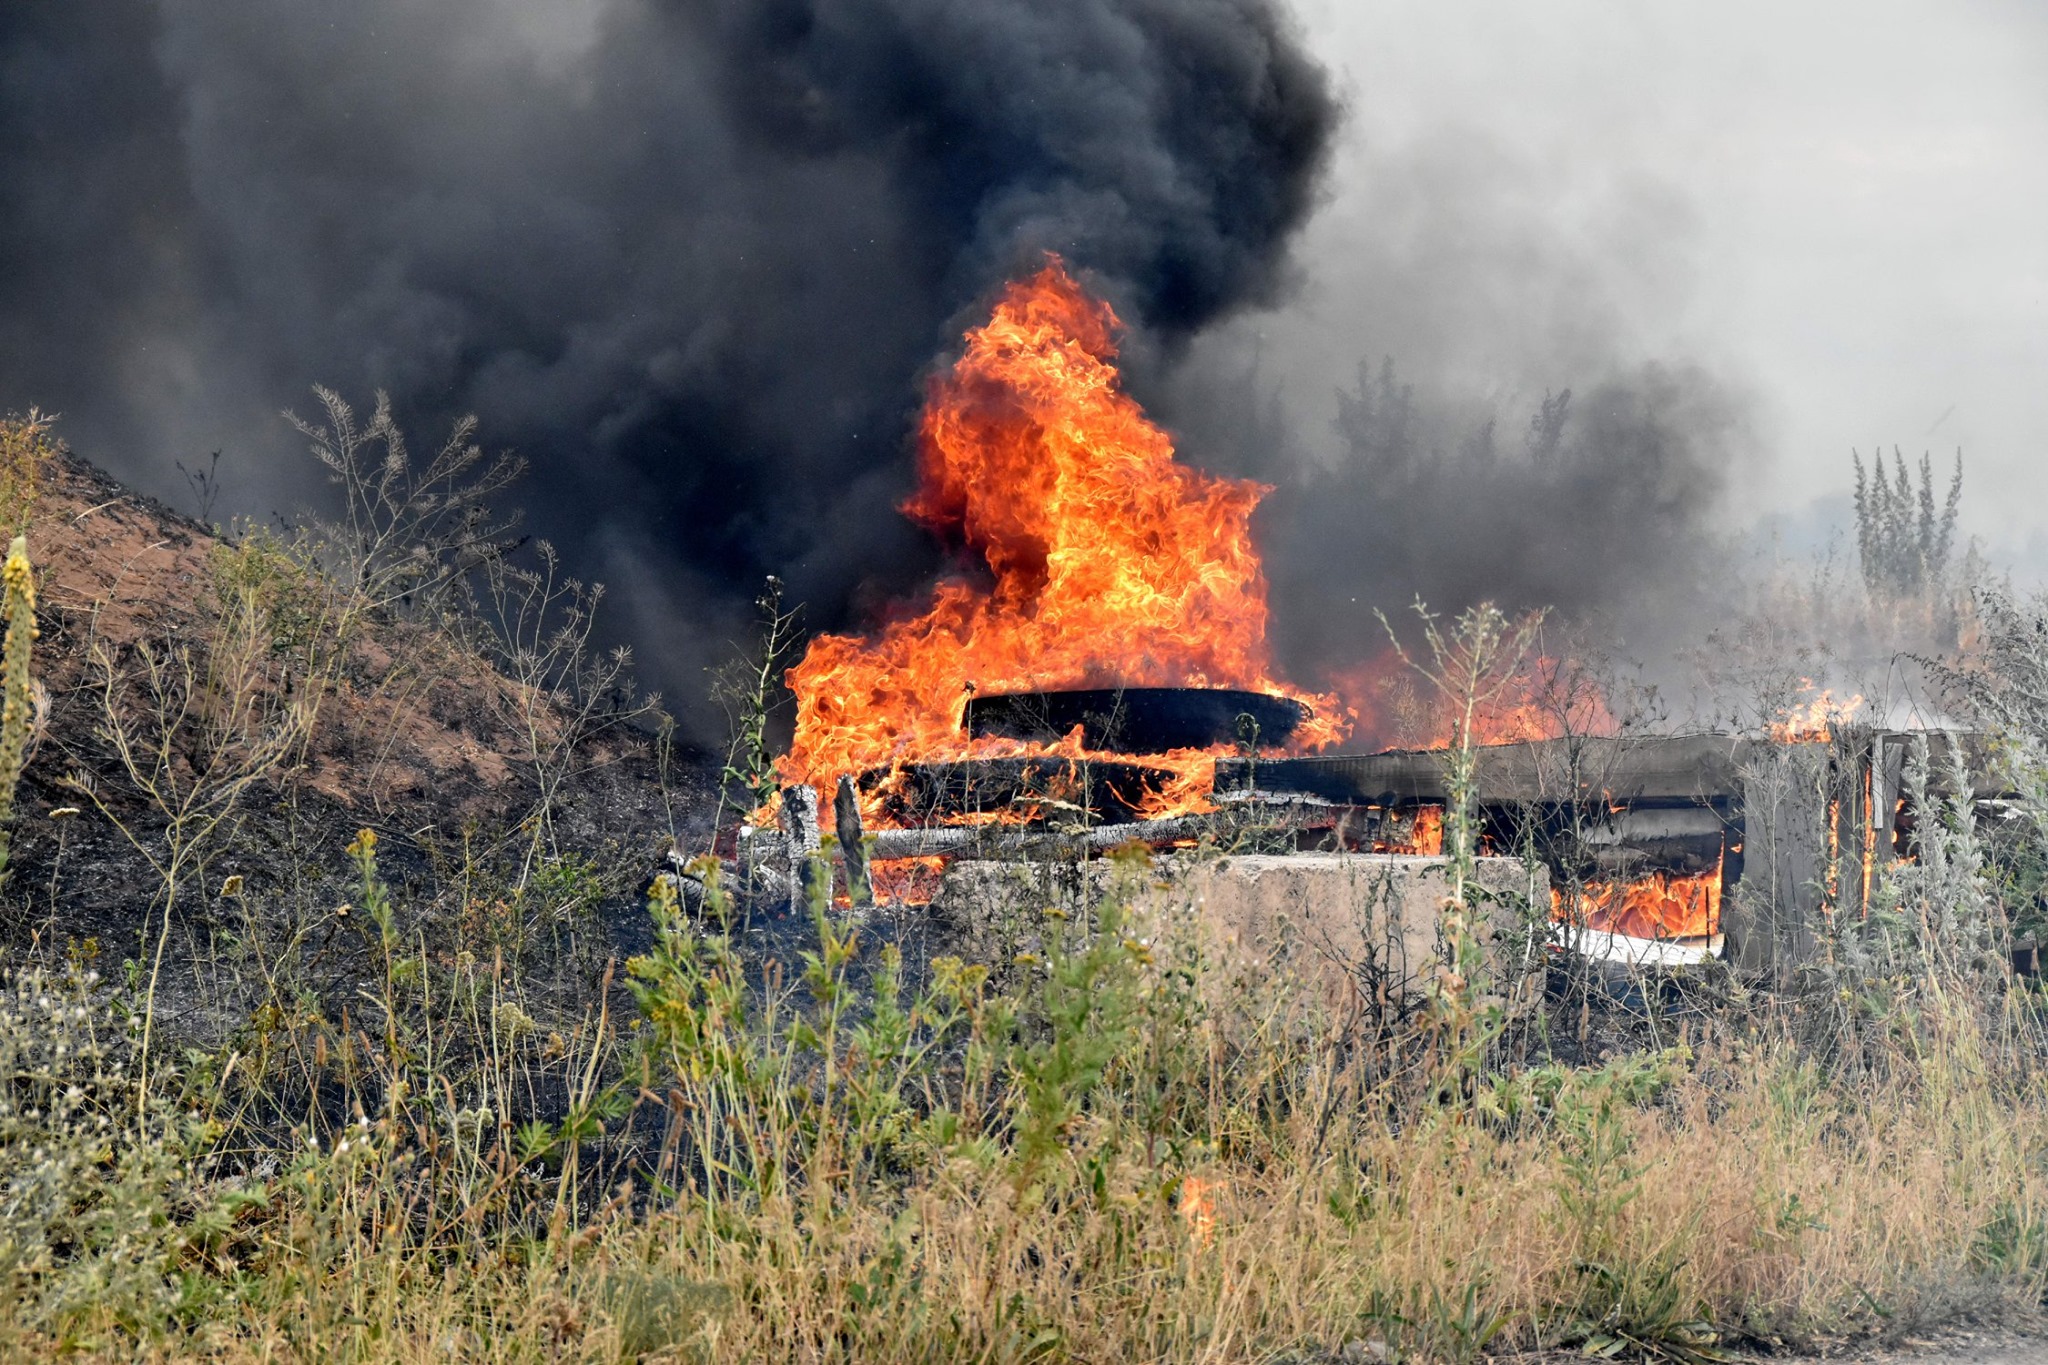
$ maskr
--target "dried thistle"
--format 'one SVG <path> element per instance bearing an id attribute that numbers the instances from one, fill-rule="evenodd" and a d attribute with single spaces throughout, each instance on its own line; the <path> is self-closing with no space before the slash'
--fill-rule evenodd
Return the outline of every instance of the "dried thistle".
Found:
<path id="1" fill-rule="evenodd" d="M 55 418 L 32 407 L 26 416 L 9 416 L 0 421 L 0 524 L 18 529 L 26 525 L 40 491 L 45 464 L 62 448 L 50 435 Z"/>
<path id="2" fill-rule="evenodd" d="M 0 871 L 5 869 L 10 838 L 7 826 L 12 814 L 16 788 L 28 754 L 37 711 L 30 669 L 32 641 L 36 638 L 34 577 L 23 536 L 14 537 L 0 572 L 0 585 L 4 585 L 4 601 L 0 601 L 0 613 L 6 620 L 5 644 L 0 647 L 0 738 Z"/>

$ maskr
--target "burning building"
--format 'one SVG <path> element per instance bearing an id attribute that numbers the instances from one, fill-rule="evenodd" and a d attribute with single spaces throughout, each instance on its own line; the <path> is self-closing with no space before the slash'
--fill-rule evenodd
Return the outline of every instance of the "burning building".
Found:
<path id="1" fill-rule="evenodd" d="M 1208 475 L 1177 462 L 1170 439 L 1119 386 L 1116 315 L 1052 260 L 1034 277 L 1011 285 L 950 370 L 933 381 L 919 430 L 920 486 L 902 510 L 974 562 L 866 636 L 821 635 L 786 678 L 798 705 L 781 809 L 756 812 L 752 849 L 779 842 L 792 895 L 819 840 L 820 793 L 829 794 L 850 897 L 929 898 L 943 860 L 1081 854 L 1135 841 L 1166 850 L 1199 844 L 1293 855 L 1426 857 L 1440 853 L 1449 787 L 1441 750 L 1343 753 L 1357 714 L 1336 699 L 1278 677 L 1267 648 L 1267 585 L 1249 527 L 1263 487 Z M 1861 907 L 1874 869 L 1898 846 L 1900 738 L 1797 717 L 1767 736 L 1620 737 L 1597 703 L 1543 719 L 1509 705 L 1478 754 L 1470 792 L 1480 851 L 1547 870 L 1549 907 L 1563 942 L 1604 955 L 1727 958 L 1755 973 L 1791 972 L 1812 953 L 1818 914 Z"/>

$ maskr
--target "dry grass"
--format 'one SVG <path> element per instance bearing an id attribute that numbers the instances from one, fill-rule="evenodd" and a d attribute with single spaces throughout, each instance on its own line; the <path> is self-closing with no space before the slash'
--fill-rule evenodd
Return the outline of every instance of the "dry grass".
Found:
<path id="1" fill-rule="evenodd" d="M 858 923 L 820 904 L 807 957 L 766 972 L 717 916 L 694 921 L 658 886 L 655 947 L 624 970 L 634 998 L 601 987 L 580 1018 L 549 1010 L 519 941 L 399 903 L 368 831 L 305 876 L 350 870 L 355 890 L 323 927 L 350 952 L 344 992 L 316 989 L 309 926 L 234 885 L 240 936 L 194 974 L 240 984 L 225 1042 L 200 1049 L 163 1043 L 152 992 L 182 874 L 163 868 L 149 956 L 116 988 L 75 960 L 10 967 L 0 1018 L 0 1342 L 8 1356 L 248 1360 L 778 1360 L 1461 1361 L 1545 1346 L 1690 1363 L 1740 1344 L 1901 1332 L 1966 1311 L 2042 1302 L 2048 1267 L 2048 1094 L 2038 1062 L 2048 1031 L 2031 995 L 1910 935 L 1857 957 L 1808 1001 L 1741 1000 L 1693 1018 L 1685 1046 L 1578 1065 L 1513 1063 L 1478 979 L 1440 996 L 1394 1053 L 1358 1046 L 1321 1013 L 1320 986 L 1233 976 L 1187 921 L 1133 922 L 1114 892 L 1089 916 L 1023 925 L 1034 952 L 995 963 L 936 962 L 914 977 Z M 247 748 L 247 717 L 285 690 L 262 680 L 322 634 L 302 628 L 315 566 L 250 545 L 212 562 L 241 621 L 241 666 L 155 688 L 166 754 L 194 714 Z M 465 888 L 463 908 L 487 927 L 505 895 L 584 903 L 590 866 L 539 852 L 532 824 L 515 886 Z M 1967 855 L 1880 900 L 1934 923 L 1982 889 Z M 349 680 L 337 671 L 315 693 L 333 705 Z M 134 712 L 104 704 L 110 730 Z"/>
<path id="2" fill-rule="evenodd" d="M 151 1268 L 81 1298 L 77 1269 L 112 1251 L 79 1244 L 13 1276 L 22 1307 L 1 1330 L 10 1349 L 248 1359 L 1334 1360 L 1348 1343 L 1391 1360 L 1471 1360 L 1512 1348 L 1593 1343 L 1651 1359 L 1709 1360 L 1729 1344 L 1904 1331 L 1966 1311 L 2041 1301 L 2048 1264 L 2048 1103 L 2030 1060 L 2040 1031 L 2027 1003 L 1974 1000 L 1928 982 L 1918 1012 L 1853 1076 L 1826 1074 L 1787 1017 L 1722 1018 L 1689 1049 L 1491 1075 L 1467 1100 L 1444 1104 L 1421 1074 L 1365 1088 L 1341 1049 L 1303 1044 L 1303 1007 L 1277 997 L 1205 1006 L 1198 945 L 1136 941 L 1112 911 L 1100 934 L 1078 926 L 1005 996 L 967 972 L 891 1014 L 888 990 L 851 991 L 840 968 L 855 946 L 829 919 L 810 979 L 774 1000 L 722 976 L 719 941 L 673 919 L 665 946 L 636 968 L 653 1024 L 592 1019 L 574 1038 L 544 1039 L 488 968 L 432 986 L 401 945 L 353 1041 L 311 1025 L 283 1048 L 317 1073 L 326 1099 L 285 1123 L 283 1074 L 190 1059 L 150 1128 L 132 1135 L 155 1184 L 108 1202 L 128 1258 Z M 536 1086 L 559 1094 L 554 1124 L 528 1127 Z M 1056 989 L 1061 977 L 1088 986 L 1080 1005 Z"/>

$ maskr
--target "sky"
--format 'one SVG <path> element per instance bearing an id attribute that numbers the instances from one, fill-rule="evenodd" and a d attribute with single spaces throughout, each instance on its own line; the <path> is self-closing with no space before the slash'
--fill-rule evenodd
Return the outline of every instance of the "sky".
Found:
<path id="1" fill-rule="evenodd" d="M 1801 510 L 1847 491 L 1851 450 L 1893 445 L 1966 461 L 1965 523 L 1994 547 L 2048 566 L 2048 6 L 2013 0 L 1630 3 L 1601 0 L 1296 0 L 1312 48 L 1336 73 L 1348 108 L 1326 204 L 1310 224 L 1300 252 L 1308 287 L 1288 309 L 1241 324 L 1256 327 L 1291 384 L 1311 395 L 1341 383 L 1361 340 L 1413 370 L 1490 387 L 1540 389 L 1602 353 L 1703 363 L 1748 398 L 1757 457 L 1745 470 L 1730 516 Z"/>

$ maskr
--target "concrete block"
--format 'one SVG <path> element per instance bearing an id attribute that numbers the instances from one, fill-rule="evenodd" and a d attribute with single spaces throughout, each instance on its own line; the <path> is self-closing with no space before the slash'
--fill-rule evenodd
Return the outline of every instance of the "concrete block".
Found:
<path id="1" fill-rule="evenodd" d="M 1117 888 L 1140 920 L 1194 929 L 1209 960 L 1231 981 L 1264 978 L 1310 989 L 1326 1006 L 1349 1018 L 1362 1010 L 1379 1017 L 1414 1006 L 1444 966 L 1440 916 L 1448 889 L 1447 859 L 1352 853 L 1224 856 L 1169 855 L 1135 871 L 1103 861 L 1042 863 L 959 860 L 948 865 L 934 907 L 999 960 L 1030 945 L 1047 906 L 1078 916 L 1109 894 L 1115 877 L 1128 879 Z M 1482 858 L 1469 898 L 1486 959 L 1485 993 L 1516 1007 L 1530 997 L 1522 986 L 1541 977 L 1549 901 L 1548 872 L 1515 859 Z"/>

